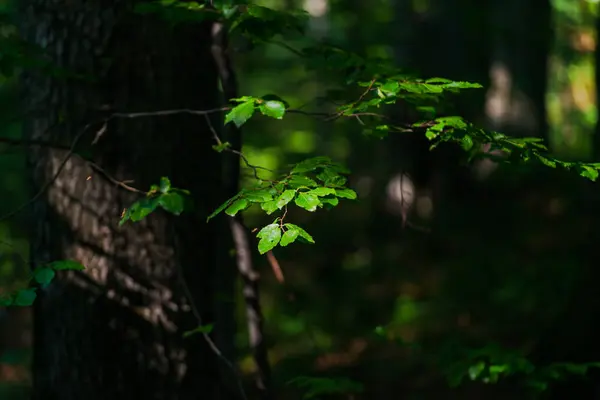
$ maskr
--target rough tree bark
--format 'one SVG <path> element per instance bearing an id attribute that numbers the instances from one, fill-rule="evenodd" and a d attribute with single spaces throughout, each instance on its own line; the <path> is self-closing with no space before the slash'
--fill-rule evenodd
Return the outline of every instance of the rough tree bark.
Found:
<path id="1" fill-rule="evenodd" d="M 35 307 L 34 399 L 54 400 L 107 399 L 241 399 L 239 388 L 226 382 L 216 363 L 221 362 L 200 335 L 184 340 L 181 333 L 198 325 L 190 309 L 177 271 L 182 271 L 204 323 L 214 322 L 214 280 L 217 260 L 222 260 L 218 223 L 206 224 L 206 214 L 221 200 L 219 155 L 211 150 L 212 136 L 204 118 L 190 115 L 111 119 L 106 126 L 97 122 L 106 109 L 127 112 L 184 108 L 209 110 L 218 106 L 217 72 L 210 51 L 210 27 L 207 23 L 172 27 L 155 17 L 133 13 L 134 0 L 24 0 L 19 2 L 21 27 L 25 38 L 41 47 L 50 61 L 58 66 L 86 76 L 79 78 L 52 77 L 45 73 L 25 73 L 23 79 L 25 107 L 39 110 L 24 126 L 26 137 L 70 144 L 77 138 L 76 150 L 90 156 L 103 173 L 81 158 L 58 149 L 38 148 L 30 153 L 34 191 L 43 193 L 33 205 L 32 256 L 37 264 L 59 259 L 75 259 L 87 267 L 84 273 L 60 273 L 53 284 L 41 291 Z M 141 222 L 117 228 L 121 212 L 139 196 L 110 181 L 106 174 L 119 181 L 134 180 L 133 186 L 145 190 L 162 176 L 171 177 L 174 186 L 191 190 L 196 208 L 192 213 L 176 218 L 159 211 Z"/>

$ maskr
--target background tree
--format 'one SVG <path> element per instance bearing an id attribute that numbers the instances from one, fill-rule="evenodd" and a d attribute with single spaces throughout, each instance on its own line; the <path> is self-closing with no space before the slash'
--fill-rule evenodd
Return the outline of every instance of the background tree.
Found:
<path id="1" fill-rule="evenodd" d="M 54 284 L 41 291 L 35 310 L 33 377 L 34 399 L 124 398 L 143 397 L 152 399 L 237 398 L 239 388 L 230 385 L 231 377 L 220 377 L 220 360 L 201 335 L 185 340 L 182 333 L 200 324 L 215 323 L 216 262 L 227 249 L 216 234 L 219 223 L 205 224 L 206 216 L 220 198 L 220 157 L 210 146 L 215 142 L 204 117 L 185 114 L 139 118 L 134 113 L 175 109 L 211 109 L 219 107 L 218 76 L 211 52 L 211 25 L 194 23 L 172 27 L 154 16 L 142 16 L 132 13 L 135 2 L 93 3 L 78 1 L 67 4 L 48 1 L 19 2 L 23 39 L 40 47 L 53 68 L 67 71 L 66 76 L 36 71 L 23 74 L 25 112 L 30 113 L 23 127 L 27 139 L 54 143 L 56 148 L 38 147 L 30 152 L 35 203 L 31 219 L 32 259 L 35 265 L 61 259 L 73 259 L 86 266 L 85 272 L 60 272 Z M 173 176 L 173 185 L 191 190 L 196 209 L 180 220 L 159 212 L 141 223 L 118 226 L 122 212 L 141 194 L 129 186 L 146 190 L 162 176 Z M 111 118 L 116 111 L 132 114 Z"/>

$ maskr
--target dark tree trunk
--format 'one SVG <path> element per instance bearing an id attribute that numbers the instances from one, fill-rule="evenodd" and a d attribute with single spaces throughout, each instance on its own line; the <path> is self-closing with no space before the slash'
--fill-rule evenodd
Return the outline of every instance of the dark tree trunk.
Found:
<path id="1" fill-rule="evenodd" d="M 158 211 L 143 221 L 118 228 L 119 214 L 139 196 L 112 183 L 80 157 L 55 149 L 40 149 L 30 152 L 34 191 L 39 191 L 52 182 L 35 203 L 33 212 L 32 255 L 36 264 L 63 259 L 75 259 L 86 266 L 84 273 L 59 273 L 55 282 L 41 292 L 35 306 L 34 398 L 48 400 L 113 399 L 239 399 L 239 389 L 216 366 L 221 362 L 200 334 L 183 340 L 182 333 L 200 324 L 190 311 L 179 275 L 182 271 L 204 323 L 214 322 L 214 278 L 221 245 L 218 223 L 206 224 L 206 215 L 221 199 L 219 157 L 211 148 L 212 137 L 204 118 L 188 115 L 111 119 L 105 128 L 98 122 L 101 107 L 124 112 L 185 108 L 209 110 L 218 106 L 217 72 L 210 51 L 210 25 L 192 25 L 172 27 L 154 17 L 131 13 L 135 1 L 24 0 L 19 3 L 24 37 L 46 50 L 48 58 L 58 66 L 86 76 L 79 78 L 52 77 L 44 73 L 28 73 L 23 76 L 25 106 L 41 110 L 25 123 L 26 137 L 70 144 L 78 137 L 77 150 L 89 154 L 100 168 L 118 181 L 133 180 L 132 186 L 145 190 L 162 176 L 171 177 L 174 186 L 191 190 L 196 210 L 177 218 Z"/>
<path id="2" fill-rule="evenodd" d="M 545 102 L 548 74 L 548 55 L 552 40 L 551 7 L 549 0 L 508 1 L 502 0 L 491 0 L 488 19 L 492 34 L 491 46 L 493 54 L 490 76 L 492 86 L 490 96 L 496 96 L 492 101 L 488 100 L 487 113 L 493 128 L 508 134 L 520 136 L 535 136 L 547 139 L 548 131 Z"/>

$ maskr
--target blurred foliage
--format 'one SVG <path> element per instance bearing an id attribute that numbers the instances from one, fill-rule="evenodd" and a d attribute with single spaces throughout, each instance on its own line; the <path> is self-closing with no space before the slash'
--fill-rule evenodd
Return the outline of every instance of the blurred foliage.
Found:
<path id="1" fill-rule="evenodd" d="M 555 41 L 552 51 L 549 57 L 550 75 L 547 99 L 549 110 L 549 119 L 551 123 L 550 137 L 554 151 L 574 158 L 591 157 L 592 134 L 597 120 L 594 52 L 596 47 L 597 37 L 595 22 L 598 15 L 598 2 L 586 0 L 553 0 Z"/>

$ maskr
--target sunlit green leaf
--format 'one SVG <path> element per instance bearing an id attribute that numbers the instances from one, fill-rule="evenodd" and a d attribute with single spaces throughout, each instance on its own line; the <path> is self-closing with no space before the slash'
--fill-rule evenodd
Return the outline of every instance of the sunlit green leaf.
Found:
<path id="1" fill-rule="evenodd" d="M 254 113 L 255 108 L 255 104 L 254 99 L 240 104 L 235 107 L 226 115 L 225 120 L 225 124 L 227 124 L 232 121 L 238 128 L 242 126 L 247 120 L 251 118 Z"/>
<path id="2" fill-rule="evenodd" d="M 119 224 L 122 225 L 128 220 L 134 221 L 135 222 L 140 221 L 153 212 L 159 204 L 159 197 L 146 197 L 134 203 L 125 211 L 121 220 Z"/>
<path id="3" fill-rule="evenodd" d="M 159 188 L 162 193 L 168 193 L 171 188 L 171 183 L 168 177 L 161 177 L 160 182 Z"/>
<path id="4" fill-rule="evenodd" d="M 273 196 L 270 189 L 261 189 L 263 190 L 249 191 L 244 193 L 244 198 L 245 198 L 250 202 L 255 202 L 259 203 L 273 200 Z"/>
<path id="5" fill-rule="evenodd" d="M 315 195 L 308 192 L 299 192 L 294 200 L 296 205 L 306 210 L 311 212 L 315 211 L 320 203 L 319 198 Z"/>
<path id="6" fill-rule="evenodd" d="M 285 113 L 285 105 L 281 101 L 271 100 L 260 104 L 259 109 L 262 114 L 276 119 L 282 119 Z"/>
<path id="7" fill-rule="evenodd" d="M 599 174 L 598 169 L 595 168 L 587 165 L 582 165 L 580 171 L 580 175 L 594 181 L 597 179 Z"/>
<path id="8" fill-rule="evenodd" d="M 318 187 L 308 192 L 308 194 L 310 194 L 321 197 L 331 195 L 335 195 L 336 194 L 336 190 L 332 188 L 326 187 Z"/>
<path id="9" fill-rule="evenodd" d="M 310 159 L 305 160 L 299 163 L 292 169 L 291 173 L 296 174 L 308 172 L 313 171 L 318 168 L 328 165 L 332 162 L 330 158 L 326 157 L 315 157 Z"/>
<path id="10" fill-rule="evenodd" d="M 239 212 L 244 210 L 249 206 L 249 202 L 247 199 L 243 198 L 235 201 L 225 210 L 225 213 L 230 216 L 234 216 Z"/>
<path id="11" fill-rule="evenodd" d="M 299 236 L 304 239 L 308 242 L 311 243 L 315 243 L 313 237 L 300 227 L 294 224 L 288 223 L 284 224 L 284 225 L 287 229 L 292 230 L 298 231 Z"/>
<path id="12" fill-rule="evenodd" d="M 309 187 L 313 187 L 317 186 L 317 183 L 312 179 L 306 176 L 302 175 L 292 175 L 287 182 L 290 187 L 293 188 Z"/>
<path id="13" fill-rule="evenodd" d="M 292 200 L 293 200 L 296 195 L 296 190 L 286 190 L 278 197 L 277 202 L 277 207 L 280 209 L 284 207 L 286 205 Z"/>
<path id="14" fill-rule="evenodd" d="M 264 254 L 272 249 L 280 242 L 282 234 L 280 225 L 275 223 L 266 226 L 258 232 L 257 236 L 260 240 L 258 246 L 260 254 Z"/>
<path id="15" fill-rule="evenodd" d="M 263 210 L 269 215 L 278 210 L 279 210 L 278 204 L 277 200 L 271 200 L 273 201 L 269 201 L 261 203 L 261 209 Z"/>
<path id="16" fill-rule="evenodd" d="M 298 229 L 291 228 L 284 232 L 281 239 L 280 244 L 282 246 L 286 246 L 292 243 L 299 237 L 300 233 Z"/>
<path id="17" fill-rule="evenodd" d="M 231 198 L 222 204 L 207 217 L 207 222 L 223 211 L 235 200 L 239 197 L 239 193 L 237 195 Z"/>
<path id="18" fill-rule="evenodd" d="M 180 194 L 176 192 L 172 192 L 163 194 L 158 198 L 160 206 L 165 210 L 176 215 L 180 214 L 184 211 L 185 207 L 185 198 Z"/>
<path id="19" fill-rule="evenodd" d="M 345 188 L 341 189 L 335 189 L 336 196 L 348 199 L 353 200 L 357 198 L 357 195 L 355 191 L 351 189 Z"/>

